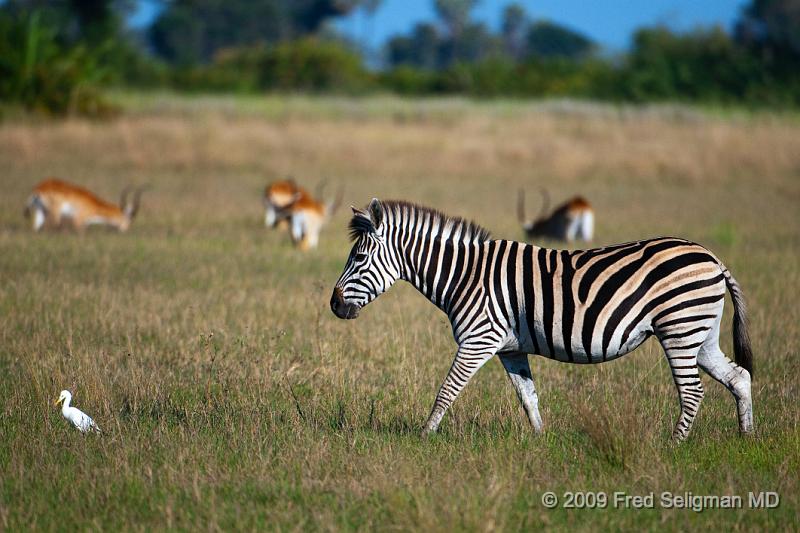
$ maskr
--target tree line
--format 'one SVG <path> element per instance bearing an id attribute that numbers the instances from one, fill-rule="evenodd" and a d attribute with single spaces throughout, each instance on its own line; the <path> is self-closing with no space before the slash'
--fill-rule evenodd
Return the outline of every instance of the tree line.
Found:
<path id="1" fill-rule="evenodd" d="M 136 6 L 136 0 L 7 0 L 0 5 L 0 99 L 43 112 L 101 114 L 111 108 L 102 96 L 105 87 L 168 88 L 185 91 L 217 91 L 251 93 L 271 91 L 333 92 L 355 94 L 386 91 L 407 95 L 461 94 L 478 97 L 568 97 L 637 102 L 678 101 L 777 107 L 800 106 L 800 9 L 796 0 L 754 0 L 744 8 L 734 28 L 727 30 L 717 27 L 678 33 L 661 26 L 636 30 L 629 51 L 608 56 L 586 35 L 551 21 L 534 19 L 517 3 L 504 6 L 499 30 L 495 31 L 471 16 L 478 0 L 433 0 L 437 20 L 419 23 L 406 34 L 393 36 L 384 44 L 381 68 L 367 68 L 365 47 L 337 34 L 330 21 L 361 9 L 368 17 L 378 9 L 381 0 L 173 0 L 160 2 L 158 14 L 147 28 L 134 32 L 124 23 Z"/>

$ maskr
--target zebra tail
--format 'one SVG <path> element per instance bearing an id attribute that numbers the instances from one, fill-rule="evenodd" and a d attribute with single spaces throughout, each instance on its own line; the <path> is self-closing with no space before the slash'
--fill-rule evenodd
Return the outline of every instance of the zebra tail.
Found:
<path id="1" fill-rule="evenodd" d="M 751 343 L 748 331 L 748 322 L 744 297 L 741 287 L 726 267 L 721 265 L 725 279 L 726 285 L 731 295 L 734 307 L 733 328 L 733 341 L 735 358 L 735 362 L 740 366 L 747 370 L 752 378 L 753 374 L 753 367 Z"/>

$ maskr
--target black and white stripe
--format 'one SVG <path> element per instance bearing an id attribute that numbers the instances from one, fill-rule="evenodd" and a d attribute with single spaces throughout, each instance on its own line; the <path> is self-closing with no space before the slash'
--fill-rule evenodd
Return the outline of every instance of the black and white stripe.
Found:
<path id="1" fill-rule="evenodd" d="M 459 347 L 452 366 L 437 396 L 425 431 L 435 431 L 448 408 L 478 369 L 495 355 L 499 356 L 536 431 L 541 430 L 538 402 L 526 354 L 537 354 L 563 362 L 585 364 L 609 361 L 631 352 L 653 334 L 663 346 L 679 393 L 681 413 L 673 435 L 680 440 L 687 436 L 704 393 L 697 368 L 702 368 L 732 392 L 738 404 L 740 431 L 749 433 L 753 428 L 750 388 L 752 362 L 742 294 L 738 284 L 720 261 L 702 246 L 678 238 L 659 238 L 582 251 L 553 250 L 507 240 L 491 240 L 487 231 L 471 223 L 414 204 L 373 200 L 366 211 L 355 210 L 350 226 L 355 243 L 331 300 L 332 311 L 342 318 L 356 318 L 358 311 L 400 279 L 408 281 L 448 315 Z M 719 348 L 719 331 L 726 285 L 734 301 L 734 344 L 737 363 L 730 361 Z"/>

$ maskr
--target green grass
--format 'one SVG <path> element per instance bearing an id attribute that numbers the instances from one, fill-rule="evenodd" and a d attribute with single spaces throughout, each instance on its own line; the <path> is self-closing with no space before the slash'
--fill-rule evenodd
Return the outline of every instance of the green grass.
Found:
<path id="1" fill-rule="evenodd" d="M 418 120 L 362 110 L 360 102 L 272 98 L 260 105 L 301 111 L 271 114 L 251 109 L 233 114 L 217 101 L 163 108 L 145 102 L 129 116 L 110 122 L 7 122 L 0 125 L 0 387 L 0 529 L 134 529 L 402 530 L 661 529 L 789 530 L 798 524 L 800 453 L 798 365 L 800 261 L 800 127 L 757 114 L 746 121 L 713 116 L 687 121 L 645 112 L 568 114 L 506 102 L 511 112 L 494 113 L 470 102 L 399 104 L 418 111 Z M 749 306 L 756 367 L 754 394 L 757 435 L 740 438 L 731 394 L 705 376 L 706 396 L 688 442 L 676 446 L 669 439 L 679 402 L 662 352 L 652 341 L 630 356 L 605 365 L 573 366 L 532 358 L 547 433 L 534 436 L 498 361 L 489 362 L 469 385 L 430 440 L 419 433 L 455 350 L 447 319 L 407 285 L 399 285 L 365 309 L 357 321 L 338 321 L 328 309 L 329 294 L 349 252 L 345 226 L 349 210 L 342 209 L 323 233 L 320 249 L 306 254 L 291 249 L 286 235 L 261 228 L 260 190 L 267 181 L 290 173 L 312 188 L 321 177 L 346 187 L 346 204 L 364 205 L 372 196 L 412 199 L 477 220 L 499 237 L 522 238 L 513 211 L 516 188 L 527 186 L 532 213 L 539 185 L 546 185 L 556 201 L 579 191 L 596 204 L 598 245 L 665 233 L 692 238 L 714 250 L 743 285 Z M 127 182 L 152 182 L 138 219 L 128 234 L 106 232 L 33 234 L 21 214 L 26 196 L 37 181 L 52 173 L 84 184 L 113 199 Z M 661 492 L 743 496 L 763 490 L 780 493 L 780 507 L 768 510 L 606 509 L 546 509 L 541 502 L 543 492 L 598 491 L 659 496 Z M 64 387 L 74 391 L 74 403 L 95 417 L 104 434 L 84 436 L 71 429 L 52 403 Z M 721 343 L 730 354 L 730 304 Z M 382 109 L 382 100 L 368 99 L 363 109 Z"/>

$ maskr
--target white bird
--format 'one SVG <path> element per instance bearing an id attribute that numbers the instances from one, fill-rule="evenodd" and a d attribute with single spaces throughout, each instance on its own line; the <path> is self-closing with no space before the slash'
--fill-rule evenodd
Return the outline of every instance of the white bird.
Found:
<path id="1" fill-rule="evenodd" d="M 91 417 L 77 408 L 70 406 L 72 395 L 68 390 L 62 390 L 58 399 L 55 403 L 55 405 L 62 403 L 62 416 L 69 421 L 79 430 L 84 433 L 91 431 L 100 432 L 100 429 Z"/>

